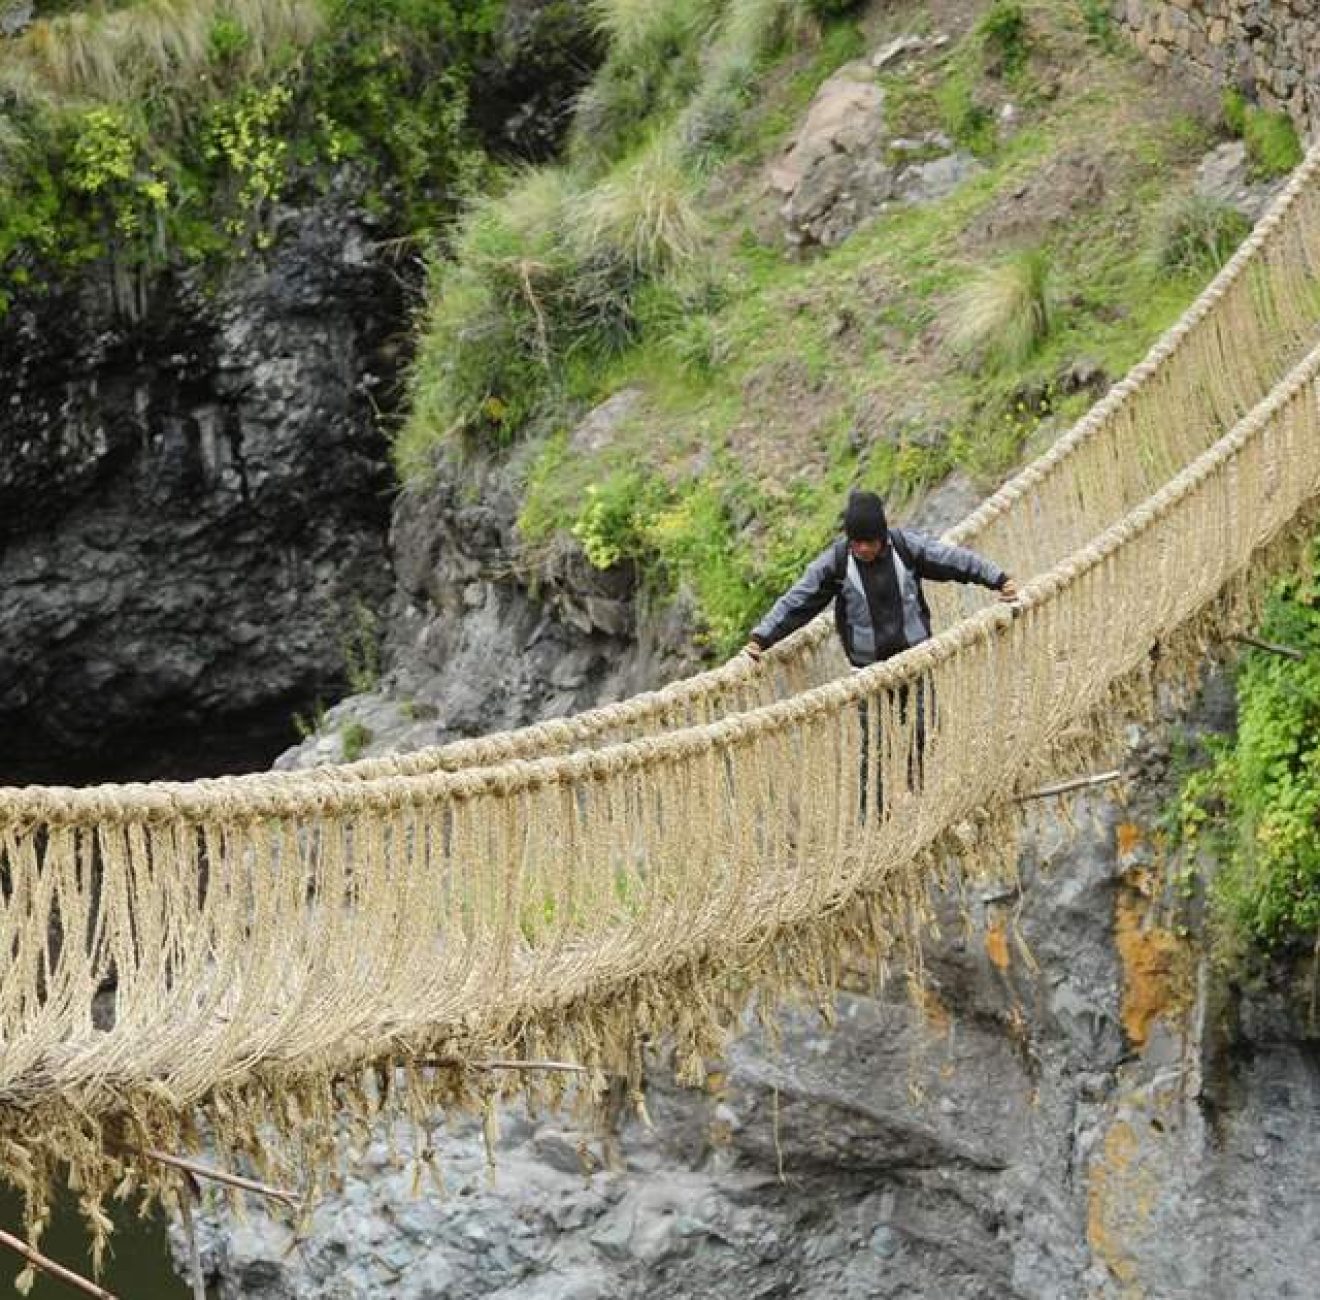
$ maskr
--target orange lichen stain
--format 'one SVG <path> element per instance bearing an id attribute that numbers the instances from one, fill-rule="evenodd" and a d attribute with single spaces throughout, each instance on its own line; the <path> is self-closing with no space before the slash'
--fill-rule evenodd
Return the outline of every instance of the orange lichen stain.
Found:
<path id="1" fill-rule="evenodd" d="M 1010 955 L 1006 922 L 1002 916 L 993 916 L 987 927 L 984 941 L 986 953 L 990 961 L 1002 972 L 1007 972 L 1010 962 Z"/>
<path id="2" fill-rule="evenodd" d="M 1138 824 L 1131 822 L 1121 822 L 1116 828 L 1116 846 L 1117 854 L 1120 860 L 1131 858 L 1144 842 L 1144 831 Z"/>
<path id="3" fill-rule="evenodd" d="M 1093 1253 L 1121 1285 L 1125 1300 L 1138 1300 L 1144 1293 L 1137 1283 L 1137 1264 L 1123 1243 L 1134 1227 L 1139 1231 L 1149 1213 L 1150 1197 L 1142 1190 L 1149 1177 L 1137 1164 L 1138 1146 L 1136 1135 L 1128 1122 L 1116 1121 L 1106 1135 L 1102 1152 L 1091 1168 L 1087 1192 L 1087 1239 Z"/>
<path id="4" fill-rule="evenodd" d="M 918 994 L 920 1011 L 928 1027 L 937 1033 L 947 1035 L 952 1028 L 952 1016 L 935 991 L 927 985 L 923 985 Z"/>
<path id="5" fill-rule="evenodd" d="M 1185 944 L 1166 928 L 1145 923 L 1146 903 L 1137 881 L 1138 889 L 1126 888 L 1119 891 L 1116 906 L 1116 943 L 1124 973 L 1121 1019 L 1128 1041 L 1139 1050 L 1146 1046 L 1153 1023 L 1162 1016 L 1183 1010 L 1187 995 L 1186 969 L 1188 957 Z"/>

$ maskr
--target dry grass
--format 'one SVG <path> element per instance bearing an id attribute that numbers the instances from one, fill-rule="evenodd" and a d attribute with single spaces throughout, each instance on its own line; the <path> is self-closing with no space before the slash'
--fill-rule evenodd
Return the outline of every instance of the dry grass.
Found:
<path id="1" fill-rule="evenodd" d="M 289 49 L 305 46 L 322 27 L 322 12 L 315 0 L 145 0 L 137 5 L 109 12 L 85 11 L 39 21 L 9 46 L 0 75 L 0 87 L 21 103 L 40 104 L 87 101 L 120 103 L 137 97 L 153 86 L 204 88 L 218 61 L 215 36 L 222 27 L 241 36 L 229 46 L 228 67 L 241 77 L 256 74 Z"/>
<path id="2" fill-rule="evenodd" d="M 643 150 L 631 165 L 621 169 L 586 194 L 581 201 L 575 236 L 583 249 L 608 249 L 644 274 L 655 274 L 691 262 L 704 240 L 706 225 L 697 208 L 692 186 L 684 170 L 676 143 L 664 135 Z"/>
<path id="3" fill-rule="evenodd" d="M 588 0 L 592 22 L 607 39 L 616 58 L 627 59 L 637 57 L 653 45 L 663 45 L 668 41 L 681 42 L 718 16 L 718 9 L 702 0 Z"/>
<path id="4" fill-rule="evenodd" d="M 1016 365 L 1026 361 L 1052 331 L 1054 314 L 1050 260 L 1043 249 L 1029 249 L 1018 252 L 980 273 L 963 288 L 953 302 L 947 340 L 955 351 L 974 363 L 986 362 L 992 365 Z"/>

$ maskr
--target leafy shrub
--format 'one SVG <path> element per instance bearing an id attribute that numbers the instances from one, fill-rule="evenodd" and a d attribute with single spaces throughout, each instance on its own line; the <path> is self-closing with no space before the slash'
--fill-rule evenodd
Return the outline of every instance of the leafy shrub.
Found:
<path id="1" fill-rule="evenodd" d="M 1262 652 L 1250 652 L 1238 680 L 1239 725 L 1236 740 L 1220 754 L 1214 767 L 1184 801 L 1226 819 L 1227 859 L 1213 892 L 1217 911 L 1228 931 L 1267 951 L 1302 940 L 1311 945 L 1320 931 L 1320 707 L 1320 546 L 1315 546 L 1307 575 L 1282 585 L 1267 610 L 1261 635 L 1304 652 L 1302 662 Z"/>
<path id="2" fill-rule="evenodd" d="M 277 83 L 266 87 L 248 87 L 234 97 L 220 101 L 209 109 L 201 135 L 201 157 L 219 171 L 232 193 L 227 229 L 236 236 L 252 233 L 259 248 L 271 241 L 265 218 L 286 181 L 289 143 L 280 131 L 294 95 L 290 87 Z"/>
<path id="3" fill-rule="evenodd" d="M 1025 67 L 1030 51 L 1030 34 L 1028 21 L 1022 5 L 1016 0 L 996 0 L 977 24 L 976 31 L 987 55 L 1000 73 L 1007 78 L 1016 77 Z"/>
<path id="4" fill-rule="evenodd" d="M 1249 174 L 1255 179 L 1266 180 L 1285 175 L 1300 163 L 1303 157 L 1303 149 L 1292 121 L 1285 113 L 1268 112 L 1254 106 L 1248 106 L 1243 131 L 1243 140 L 1246 147 Z"/>
<path id="5" fill-rule="evenodd" d="M 1052 331 L 1054 313 L 1050 260 L 1044 249 L 1037 248 L 1018 252 L 973 278 L 954 299 L 948 337 L 955 350 L 972 359 L 981 359 L 994 366 L 1017 365 L 1029 358 Z"/>
<path id="6" fill-rule="evenodd" d="M 642 519 L 644 482 L 637 473 L 626 472 L 613 475 L 603 483 L 588 484 L 586 501 L 571 528 L 572 535 L 579 541 L 589 562 L 596 568 L 606 569 L 638 554 L 642 547 L 643 529 Z"/>
<path id="7" fill-rule="evenodd" d="M 142 4 L 94 7 L 37 22 L 22 36 L 7 42 L 0 66 L 0 97 L 8 104 L 0 134 L 0 312 L 18 287 L 33 286 L 109 252 L 121 270 L 173 257 L 196 261 L 237 243 L 269 241 L 265 212 L 293 185 L 327 178 L 322 168 L 354 156 L 363 185 L 376 185 L 375 199 L 410 231 L 449 215 L 480 167 L 466 125 L 466 80 L 504 10 L 500 0 L 153 0 Z"/>
<path id="8" fill-rule="evenodd" d="M 1163 208 L 1157 215 L 1157 226 L 1152 250 L 1155 263 L 1162 272 L 1173 274 L 1213 274 L 1226 262 L 1250 230 L 1250 222 L 1239 212 L 1229 205 L 1208 197 L 1192 195 L 1179 199 Z"/>

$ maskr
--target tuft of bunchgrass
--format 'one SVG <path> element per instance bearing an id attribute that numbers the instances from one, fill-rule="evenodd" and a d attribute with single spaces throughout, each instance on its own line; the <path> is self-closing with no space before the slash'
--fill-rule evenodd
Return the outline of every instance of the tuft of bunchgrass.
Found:
<path id="1" fill-rule="evenodd" d="M 617 260 L 640 276 L 655 275 L 689 264 L 702 244 L 706 227 L 696 204 L 692 186 L 682 164 L 677 144 L 667 134 L 657 137 L 632 160 L 586 194 L 578 204 L 573 237 L 583 262 Z"/>
<path id="2" fill-rule="evenodd" d="M 686 159 L 697 166 L 712 161 L 734 138 L 756 88 L 760 71 L 769 56 L 788 45 L 814 45 L 821 39 L 820 21 L 810 0 L 731 0 L 723 22 L 703 55 L 701 83 L 680 117 L 678 132 Z"/>
<path id="3" fill-rule="evenodd" d="M 589 190 L 566 168 L 548 168 L 524 172 L 500 196 L 481 199 L 468 211 L 454 239 L 451 257 L 434 265 L 429 295 L 430 307 L 413 372 L 411 415 L 395 446 L 396 463 L 405 479 L 424 474 L 439 443 L 503 445 L 518 437 L 529 421 L 562 393 L 570 362 L 608 358 L 636 340 L 640 329 L 639 300 L 651 284 L 690 269 L 702 247 L 705 230 L 674 144 L 662 136 Z"/>
<path id="4" fill-rule="evenodd" d="M 811 0 L 728 0 L 720 6 L 697 0 L 591 0 L 594 20 L 607 39 L 610 54 L 603 69 L 579 98 L 575 116 L 572 151 L 578 163 L 605 170 L 640 144 L 639 124 L 680 113 L 677 132 L 689 162 L 706 162 L 733 138 L 766 58 L 787 45 L 811 44 L 819 40 L 821 25 Z"/>
<path id="5" fill-rule="evenodd" d="M 1054 317 L 1050 255 L 1043 248 L 1021 250 L 977 275 L 958 293 L 952 303 L 947 338 L 951 347 L 971 364 L 987 364 L 995 368 L 1018 365 L 1030 358 L 1053 330 Z"/>
<path id="6" fill-rule="evenodd" d="M 712 10 L 701 0 L 589 0 L 589 9 L 593 23 L 609 43 L 612 57 L 622 61 L 657 58 L 684 46 L 710 22 Z"/>
<path id="7" fill-rule="evenodd" d="M 1239 212 L 1228 204 L 1205 196 L 1189 195 L 1167 202 L 1157 213 L 1151 248 L 1151 257 L 1157 269 L 1166 274 L 1213 274 L 1222 267 L 1251 229 L 1251 223 Z"/>
<path id="8" fill-rule="evenodd" d="M 449 256 L 431 266 L 429 306 L 412 372 L 410 418 L 395 443 L 395 461 L 404 480 L 425 476 L 436 446 L 466 436 L 500 444 L 509 440 L 528 416 L 550 380 L 564 345 L 564 292 L 573 270 L 563 243 L 576 193 L 571 176 L 560 168 L 540 168 L 517 174 L 504 192 L 474 202 L 459 225 Z"/>

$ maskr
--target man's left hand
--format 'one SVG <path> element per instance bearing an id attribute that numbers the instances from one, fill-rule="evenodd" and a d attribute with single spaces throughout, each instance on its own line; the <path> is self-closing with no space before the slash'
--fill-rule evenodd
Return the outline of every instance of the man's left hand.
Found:
<path id="1" fill-rule="evenodd" d="M 1009 576 L 998 590 L 998 599 L 1003 602 L 1010 603 L 1015 601 L 1019 598 L 1020 592 L 1014 579 Z"/>

